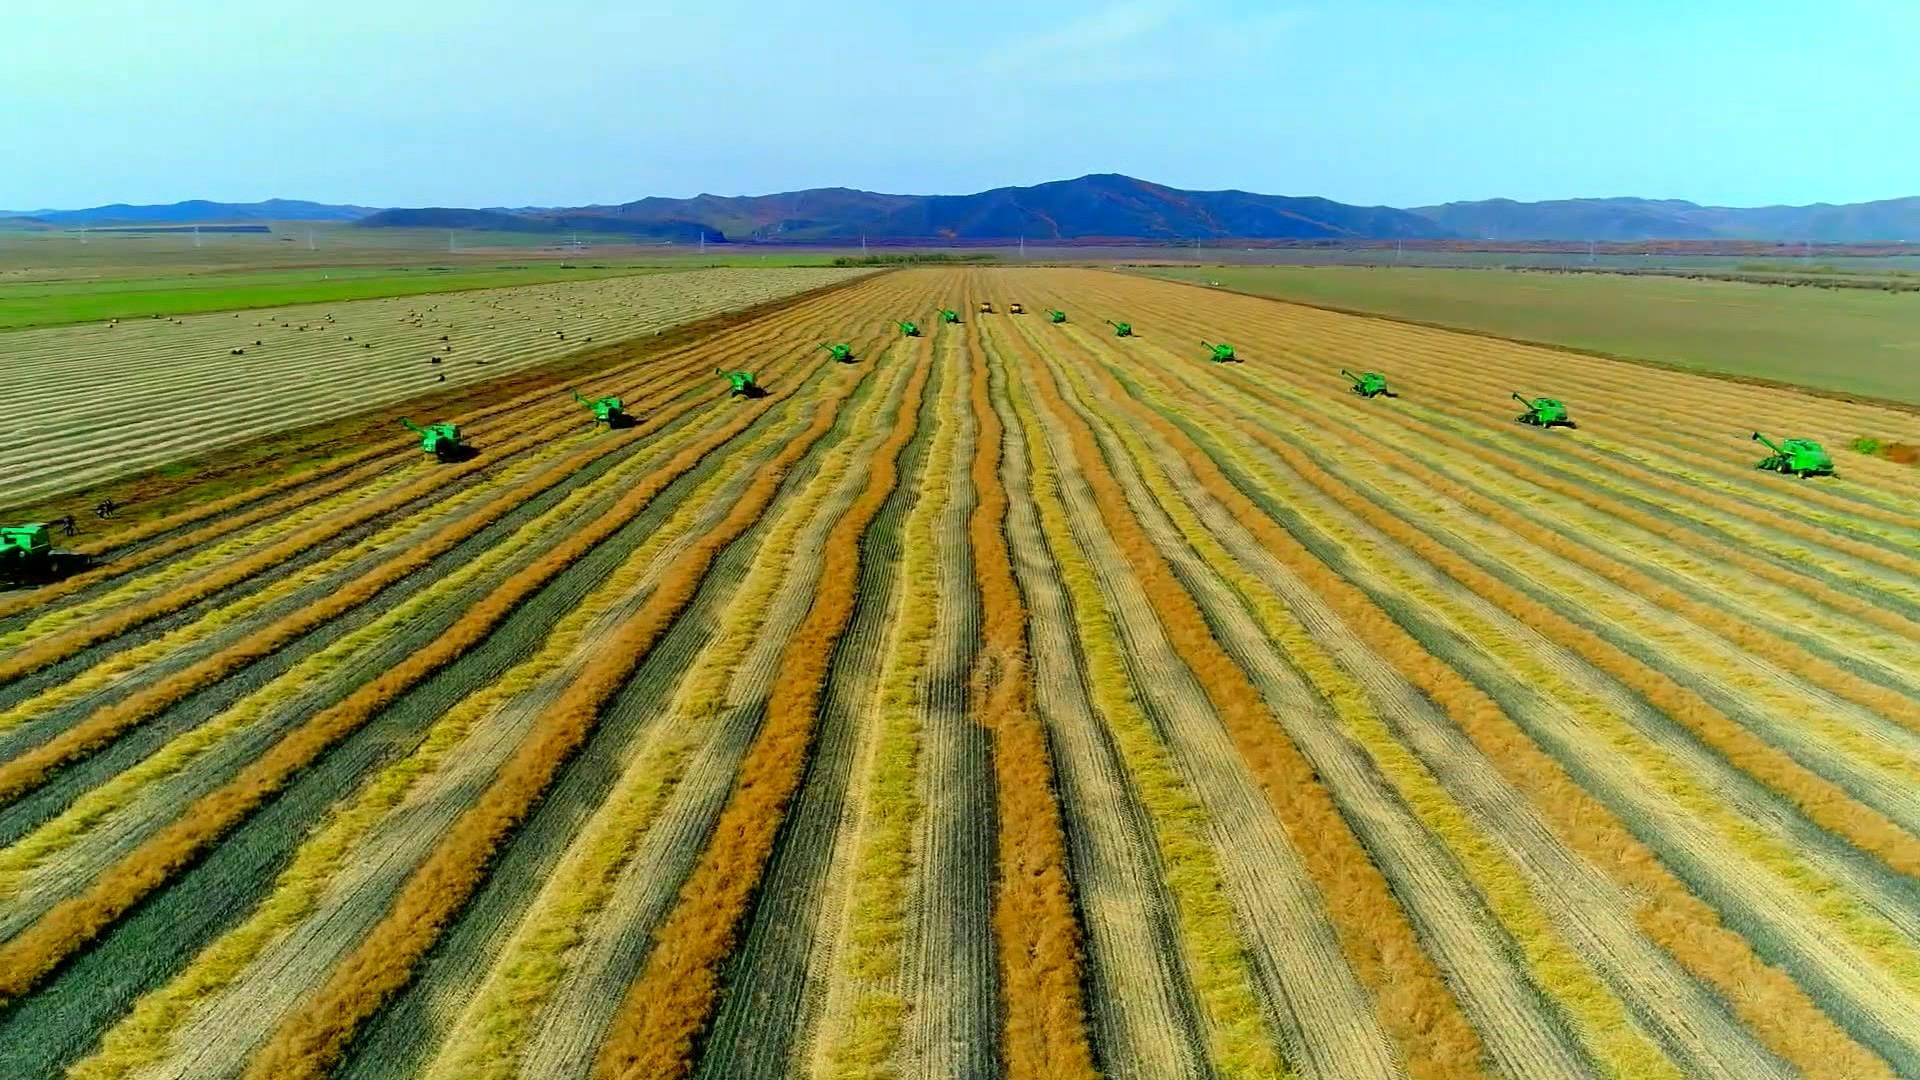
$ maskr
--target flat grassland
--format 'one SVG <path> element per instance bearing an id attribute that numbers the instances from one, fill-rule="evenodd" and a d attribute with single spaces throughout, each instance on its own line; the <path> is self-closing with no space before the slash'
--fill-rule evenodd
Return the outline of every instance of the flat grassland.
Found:
<path id="1" fill-rule="evenodd" d="M 1366 312 L 1736 376 L 1920 405 L 1920 294 L 1770 285 L 1646 276 L 1410 268 L 1324 267 L 1205 267 L 1155 269 L 1156 275 L 1192 282 L 1218 281 L 1225 288 L 1354 311 Z"/>
<path id="2" fill-rule="evenodd" d="M 202 451 L 447 387 L 472 384 L 593 347 L 828 284 L 860 272 L 816 267 L 767 270 L 716 269 L 456 293 L 104 322 L 0 333 L 8 377 L 0 387 L 0 439 L 13 449 L 0 465 L 0 506 L 24 502 L 49 492 L 72 489 Z"/>
<path id="3" fill-rule="evenodd" d="M 322 473 L 275 480 L 114 537 L 95 570 L 0 598 L 0 1075 L 105 1078 L 911 1078 L 1594 1077 L 1877 1078 L 1920 1074 L 1920 471 L 1842 450 L 1838 477 L 1804 481 L 1754 470 L 1749 425 L 1828 442 L 1862 429 L 1920 441 L 1920 420 L 1904 412 L 1112 273 L 942 269 L 879 274 L 604 372 L 643 422 L 592 433 L 558 384 L 459 413 L 483 452 L 465 464 L 427 463 L 403 435 Z M 1508 388 L 1554 390 L 1581 426 L 1545 432 L 1515 424 Z M 1349 392 L 1338 368 L 1384 371 L 1400 396 L 1365 401 Z M 889 323 L 941 305 L 968 314 L 905 339 Z M 714 367 L 756 370 L 767 395 L 729 399 Z M 1245 363 L 1210 364 L 1200 340 L 1234 343 Z M 849 340 L 856 362 L 831 363 L 816 342 Z"/>

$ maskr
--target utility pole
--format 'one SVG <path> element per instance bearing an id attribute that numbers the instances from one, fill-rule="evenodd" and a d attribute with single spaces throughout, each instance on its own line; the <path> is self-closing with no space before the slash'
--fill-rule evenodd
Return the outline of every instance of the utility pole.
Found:
<path id="1" fill-rule="evenodd" d="M 310 227 L 307 231 L 308 246 L 310 251 L 316 250 L 313 229 Z"/>
<path id="2" fill-rule="evenodd" d="M 455 243 L 455 235 L 453 230 L 449 230 L 448 235 L 448 251 L 451 253 L 456 250 Z"/>
<path id="3" fill-rule="evenodd" d="M 1021 234 L 1019 241 L 1019 257 L 1023 260 L 1025 259 L 1024 234 Z"/>
<path id="4" fill-rule="evenodd" d="M 702 256 L 706 253 L 706 246 L 704 229 L 700 229 L 700 252 Z"/>
<path id="5" fill-rule="evenodd" d="M 202 246 L 201 235 L 197 223 L 193 228 L 194 247 L 197 249 Z"/>
<path id="6" fill-rule="evenodd" d="M 867 255 L 868 250 L 866 238 L 864 232 L 861 235 L 861 244 L 862 256 L 864 259 Z"/>

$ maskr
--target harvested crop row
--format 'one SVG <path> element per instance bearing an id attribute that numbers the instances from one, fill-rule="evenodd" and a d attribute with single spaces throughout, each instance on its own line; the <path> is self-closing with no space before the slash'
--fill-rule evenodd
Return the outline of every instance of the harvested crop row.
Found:
<path id="1" fill-rule="evenodd" d="M 220 741 L 252 725 L 354 655 L 405 630 L 445 596 L 453 596 L 526 552 L 545 546 L 558 527 L 572 519 L 592 500 L 641 478 L 672 450 L 671 446 L 655 446 L 569 492 L 568 496 L 473 560 L 374 621 L 349 634 L 165 746 L 160 752 L 88 793 L 64 813 L 24 841 L 0 853 L 0 886 L 79 839 L 93 824 L 131 802 L 138 793 L 159 778 L 176 773 Z"/>
<path id="2" fill-rule="evenodd" d="M 170 705 L 370 599 L 386 587 L 410 575 L 543 492 L 568 481 L 572 472 L 556 467 L 410 547 L 323 601 L 303 608 L 123 700 L 100 710 L 46 743 L 0 765 L 0 800 L 13 798 L 43 781 L 52 771 L 96 749 Z M 643 439 L 671 421 L 672 415 L 664 415 L 616 438 L 586 447 L 569 460 L 576 468 Z"/>
<path id="3" fill-rule="evenodd" d="M 1334 484 L 1326 486 L 1314 485 L 1483 596 L 1498 598 L 1499 603 L 1663 710 L 1755 778 L 1792 799 L 1812 819 L 1878 855 L 1903 874 L 1920 871 L 1920 844 L 1892 823 L 1748 733 L 1692 691 L 1646 667 L 1592 632 L 1492 577 L 1422 533 Z M 1304 477 L 1317 481 L 1326 476 L 1295 447 L 1256 425 L 1246 433 Z M 1388 459 L 1407 469 L 1418 469 L 1408 459 L 1388 451 Z M 1563 547 L 1572 547 L 1551 533 L 1548 538 Z"/>
<path id="4" fill-rule="evenodd" d="M 1197 554 L 1243 598 L 1267 637 L 1286 651 L 1287 661 L 1310 679 L 1346 732 L 1365 752 L 1427 829 L 1446 843 L 1507 932 L 1513 934 L 1525 957 L 1527 973 L 1556 1006 L 1567 1011 L 1589 1052 L 1607 1073 L 1621 1077 L 1679 1076 L 1679 1071 L 1636 1027 L 1624 1004 L 1555 928 L 1551 917 L 1530 893 L 1525 878 L 1501 851 L 1498 841 L 1480 827 L 1397 737 L 1369 703 L 1366 689 L 1339 665 L 1292 614 L 1283 599 L 1246 573 L 1174 490 L 1172 478 L 1160 471 L 1154 454 L 1128 424 L 1112 423 L 1108 429 L 1126 448 L 1126 454 Z M 1550 1052 L 1521 1052 L 1524 1042 L 1502 1057 L 1499 1049 L 1526 1026 L 1511 1015 L 1481 1027 L 1491 1053 L 1514 1069 L 1536 1068 L 1553 1059 Z M 1077 383 L 1067 368 L 1056 363 L 1054 370 Z M 1337 775 L 1324 764 L 1317 763 L 1323 776 Z"/>
<path id="5" fill-rule="evenodd" d="M 1408 437 L 1347 427 L 1371 444 L 1357 461 L 1388 463 L 1426 490 L 1446 495 L 1454 506 L 1468 508 L 1472 517 L 1437 508 L 1430 511 L 1435 520 L 1446 519 L 1450 530 L 1464 534 L 1479 517 L 1501 527 L 1502 533 L 1480 533 L 1479 550 L 1503 544 L 1512 536 L 1525 537 L 1538 551 L 1547 552 L 1621 586 L 1623 595 L 1657 602 L 1663 611 L 1687 617 L 1692 623 L 1751 654 L 1771 661 L 1782 671 L 1858 704 L 1871 713 L 1913 727 L 1920 722 L 1920 706 L 1901 694 L 1844 669 L 1777 635 L 1752 626 L 1752 616 L 1770 614 L 1750 601 L 1741 608 L 1744 618 L 1697 600 L 1632 569 L 1630 564 L 1572 539 L 1463 486 L 1435 468 L 1417 462 L 1390 446 Z M 1685 664 L 1687 671 L 1722 670 L 1722 681 L 1764 701 L 1786 689 L 1778 680 L 1755 676 L 1750 666 L 1725 659 Z M 1318 403 L 1297 402 L 1292 395 L 1250 389 L 1248 398 L 1288 402 L 1287 422 L 1303 437 L 1311 432 L 1324 439 L 1330 410 Z M 1675 635 L 1668 622 L 1621 615 L 1613 621 L 1661 642 L 1670 655 L 1682 656 L 1707 643 Z M 1538 562 L 1526 562 L 1522 570 L 1533 581 L 1550 582 L 1557 571 Z M 1779 715 L 1801 715 L 1808 710 L 1804 704 L 1779 701 Z M 1882 755 L 1880 748 L 1862 744 L 1855 749 L 1871 758 Z M 1852 736 L 1835 728 L 1827 737 L 1844 742 Z M 1725 656 L 1730 648 L 1721 645 L 1710 652 Z M 1642 550 L 1637 553 L 1650 558 L 1654 553 Z"/>
<path id="6" fill-rule="evenodd" d="M 808 431 L 784 448 L 738 503 L 726 522 L 689 550 L 640 610 L 608 640 L 605 654 L 581 673 L 549 714 L 539 735 L 521 746 L 490 787 L 406 885 L 389 914 L 338 968 L 318 995 L 279 1028 L 265 1050 L 249 1064 L 248 1077 L 319 1076 L 337 1060 L 356 1027 L 409 978 L 416 963 L 475 886 L 493 849 L 539 798 L 555 771 L 589 734 L 601 706 L 689 600 L 720 547 L 755 521 L 777 489 L 786 469 L 832 426 L 838 406 L 857 382 L 848 377 L 826 394 Z"/>
<path id="7" fill-rule="evenodd" d="M 681 901 L 660 931 L 645 973 L 632 985 L 594 1067 L 597 1076 L 665 1077 L 682 1075 L 690 1064 L 694 1037 L 707 1022 L 718 990 L 718 966 L 730 951 L 737 928 L 764 868 L 777 829 L 804 765 L 830 653 L 852 612 L 860 557 L 859 540 L 896 483 L 898 455 L 915 431 L 927 368 L 917 366 L 894 429 L 873 457 L 865 488 L 828 536 L 819 596 L 782 656 L 782 676 L 769 698 L 760 732 L 741 767 L 737 787 L 716 829 L 715 838 L 681 892 Z"/>
<path id="8" fill-rule="evenodd" d="M 698 749 L 707 742 L 728 706 L 729 692 L 750 650 L 758 646 L 777 593 L 793 591 L 792 565 L 803 530 L 832 491 L 846 484 L 856 447 L 878 423 L 883 394 L 875 392 L 844 439 L 822 461 L 801 492 L 777 505 L 777 516 L 755 556 L 752 571 L 735 592 L 720 633 L 688 673 L 658 731 L 621 776 L 558 867 L 514 937 L 464 1011 L 427 1075 L 432 1078 L 505 1077 L 517 1074 L 544 1011 L 570 970 L 594 923 L 614 895 L 616 883 L 681 782 Z"/>
<path id="9" fill-rule="evenodd" d="M 1269 1034 L 1251 963 L 1211 837 L 1216 830 L 1205 807 L 1190 789 L 1138 703 L 1115 624 L 1093 570 L 1074 540 L 1057 487 L 1060 477 L 1020 379 L 1011 378 L 1008 397 L 1026 445 L 1033 495 L 1043 534 L 1069 594 L 1089 690 L 1118 747 L 1132 784 L 1152 819 L 1156 841 L 1178 917 L 1184 955 L 1201 1007 L 1212 1065 L 1223 1076 L 1237 1078 L 1281 1076 L 1288 1073 Z"/>
<path id="10" fill-rule="evenodd" d="M 1189 458 L 1201 482 L 1239 518 L 1271 553 L 1307 581 L 1387 659 L 1441 706 L 1570 846 L 1646 899 L 1636 913 L 1641 928 L 1693 971 L 1726 994 L 1741 1019 L 1773 1050 L 1808 1075 L 1888 1076 L 1885 1065 L 1839 1030 L 1785 974 L 1763 964 L 1739 936 L 1721 927 L 1717 915 L 1690 892 L 1592 796 L 1572 782 L 1560 764 L 1541 750 L 1486 694 L 1420 646 L 1407 631 L 1379 609 L 1358 588 L 1338 576 L 1256 506 L 1206 454 Z M 1148 397 L 1129 387 L 1141 406 L 1134 414 L 1176 445 L 1195 445 Z"/>
<path id="11" fill-rule="evenodd" d="M 972 680 L 971 712 L 993 732 L 995 789 L 999 823 L 994 921 L 1005 1010 L 1003 1053 L 1012 1080 L 1087 1080 L 1094 1076 L 1081 991 L 1081 950 L 1051 752 L 1035 711 L 1024 603 L 1015 580 L 1007 536 L 1008 495 L 1000 477 L 1003 426 L 988 397 L 988 368 L 970 355 L 969 403 L 978 432 L 970 474 L 977 501 L 968 524 L 973 571 L 980 591 L 982 644 Z"/>
<path id="12" fill-rule="evenodd" d="M 1320 889 L 1351 966 L 1375 998 L 1381 1022 L 1393 1038 L 1410 1073 L 1418 1077 L 1459 1075 L 1477 1070 L 1480 1042 L 1425 952 L 1421 950 L 1403 911 L 1296 746 L 1271 737 L 1272 718 L 1251 682 L 1213 638 L 1202 615 L 1126 508 L 1125 496 L 1104 466 L 1087 427 L 1070 416 L 1068 428 L 1108 529 L 1121 546 L 1174 641 L 1193 668 L 1246 763 L 1260 781 Z M 1036 379 L 1042 400 L 1057 414 L 1065 412 L 1050 378 Z"/>
<path id="13" fill-rule="evenodd" d="M 1582 729 L 1603 741 L 1592 753 L 1639 764 L 1658 786 L 1662 804 L 1687 808 L 1690 823 L 1709 825 L 1756 866 L 1781 876 L 1783 885 L 1801 892 L 1808 913 L 1799 918 L 1818 917 L 1874 960 L 1897 982 L 1913 967 L 1897 934 L 1861 905 L 1854 892 L 1827 877 L 1779 839 L 1728 811 L 1724 795 L 1714 796 L 1691 780 L 1701 763 L 1688 768 L 1648 752 L 1633 729 L 1616 718 L 1613 709 L 1531 659 L 1525 651 L 1502 651 L 1500 655 L 1529 685 L 1539 687 L 1580 715 Z M 1421 600 L 1431 610 L 1444 611 L 1472 640 L 1491 643 L 1507 640 L 1498 628 L 1482 624 L 1429 592 Z M 1870 1004 L 1900 993 L 1870 976 L 1855 976 L 1845 980 L 1855 983 L 1852 998 L 1865 1013 L 1875 1011 Z M 1796 909 L 1774 885 L 1772 898 L 1757 901 L 1757 908 L 1783 919 Z M 1828 937 L 1819 945 L 1808 943 L 1802 955 L 1824 959 L 1842 947 L 1838 938 Z M 1388 564 L 1375 564 L 1370 571 L 1381 578 L 1394 578 L 1394 569 Z M 1747 886 L 1767 891 L 1747 875 Z M 1401 589 L 1417 593 L 1417 588 L 1401 581 Z"/>
<path id="14" fill-rule="evenodd" d="M 855 814 L 853 846 L 837 976 L 828 994 L 845 999 L 822 1009 L 830 1028 L 819 1037 L 826 1074 L 838 1077 L 877 1077 L 896 1054 L 910 1003 L 897 984 L 908 917 L 907 905 L 918 871 L 913 843 L 922 816 L 920 772 L 928 657 L 939 614 L 939 552 L 936 548 L 935 524 L 951 498 L 946 484 L 956 442 L 952 409 L 958 403 L 961 372 L 955 356 L 944 357 L 935 413 L 937 425 L 918 492 L 906 523 L 901 570 L 903 589 L 871 712 L 876 717 L 862 769 L 870 774 Z"/>
<path id="15" fill-rule="evenodd" d="M 733 424 L 687 448 L 621 499 L 610 511 L 582 528 L 544 557 L 514 576 L 428 647 L 306 723 L 225 786 L 199 800 L 176 822 L 95 881 L 83 894 L 63 902 L 26 931 L 0 946 L 0 1005 L 14 999 L 37 983 L 64 957 L 90 940 L 285 785 L 298 771 L 416 683 L 476 645 L 525 598 L 641 510 L 664 487 L 748 426 L 759 412 L 787 393 L 776 389 L 770 399 L 742 413 Z"/>
<path id="16" fill-rule="evenodd" d="M 710 349 L 755 351 L 778 342 L 781 330 L 798 320 L 824 321 L 858 300 L 874 300 L 872 286 L 862 286 L 834 297 L 825 305 L 780 312 L 725 332 L 707 344 L 696 344 L 659 357 L 648 357 L 603 374 L 603 379 L 646 376 L 625 394 L 638 412 L 673 400 L 694 386 L 710 386 Z M 504 446 L 488 446 L 483 458 L 491 464 L 532 449 L 537 454 L 552 449 L 548 442 L 578 432 L 578 412 L 561 383 L 501 405 L 501 409 L 528 409 L 530 415 L 516 419 L 514 436 Z M 156 547 L 121 557 L 101 568 L 30 593 L 14 603 L 20 607 L 56 600 L 93 583 L 130 572 L 199 545 L 258 519 L 275 515 L 269 506 L 256 513 L 236 515 Z M 310 501 L 305 491 L 281 501 L 301 505 Z M 528 423 L 545 426 L 528 436 Z M 0 615 L 11 613 L 15 607 L 0 607 Z M 408 461 L 417 461 L 420 452 L 412 452 Z M 329 493 L 335 484 L 325 484 Z"/>
<path id="17" fill-rule="evenodd" d="M 162 1057 L 185 1036 L 179 1029 L 194 1010 L 233 982 L 327 898 L 336 902 L 342 885 L 336 880 L 349 853 L 370 856 L 365 838 L 418 786 L 431 783 L 450 755 L 468 756 L 464 744 L 470 732 L 565 664 L 580 664 L 590 646 L 587 636 L 600 617 L 664 568 L 655 565 L 662 551 L 675 544 L 698 519 L 719 511 L 709 505 L 715 493 L 735 484 L 759 452 L 758 447 L 796 434 L 803 420 L 797 413 L 782 429 L 772 428 L 728 457 L 732 467 L 720 469 L 687 496 L 674 514 L 577 606 L 556 624 L 538 653 L 503 674 L 496 682 L 465 698 L 434 723 L 416 751 L 370 781 L 303 844 L 269 896 L 240 926 L 226 934 L 162 989 L 143 998 L 128 1018 L 106 1034 L 101 1052 L 74 1071 L 76 1076 L 118 1077 Z M 231 1007 L 252 1011 L 252 1006 L 241 1001 Z M 205 1067 L 205 1045 L 200 1046 L 200 1067 Z M 502 547 L 524 547 L 507 540 Z"/>

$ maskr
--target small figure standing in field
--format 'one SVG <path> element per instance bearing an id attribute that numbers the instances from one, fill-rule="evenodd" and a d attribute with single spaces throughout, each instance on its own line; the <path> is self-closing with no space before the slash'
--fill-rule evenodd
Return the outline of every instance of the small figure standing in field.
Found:
<path id="1" fill-rule="evenodd" d="M 55 523 L 61 527 L 63 535 L 67 537 L 71 537 L 75 535 L 77 531 L 77 526 L 76 521 L 73 515 L 70 513 Z"/>
<path id="2" fill-rule="evenodd" d="M 119 506 L 110 495 L 100 501 L 96 506 L 94 511 L 97 517 L 103 519 L 111 518 Z"/>

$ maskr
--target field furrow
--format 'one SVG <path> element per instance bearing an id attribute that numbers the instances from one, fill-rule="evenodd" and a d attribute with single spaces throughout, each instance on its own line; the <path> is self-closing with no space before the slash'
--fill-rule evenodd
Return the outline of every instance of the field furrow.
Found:
<path id="1" fill-rule="evenodd" d="M 7 333 L 31 349 L 0 400 L 0 433 L 30 444 L 0 476 L 0 494 L 127 491 L 126 519 L 91 521 L 62 548 L 99 557 L 59 580 L 0 593 L 0 1075 L 78 1080 L 630 1080 L 807 1077 L 812 1080 L 1592 1077 L 1613 1080 L 1893 1080 L 1920 1060 L 1920 472 L 1846 449 L 1856 433 L 1920 443 L 1920 419 L 1883 408 L 1113 272 L 1039 266 L 816 273 L 717 271 Z M 69 438 L 42 430 L 38 404 L 82 377 L 148 410 L 132 437 L 87 410 Z M 1754 470 L 1749 430 L 1824 441 L 1841 475 L 1804 481 Z M 393 420 L 413 397 L 462 424 L 478 455 L 437 464 Z M 1578 429 L 1521 428 L 1507 390 L 1565 398 Z M 319 422 L 235 447 L 271 377 L 286 416 Z M 635 423 L 598 428 L 568 390 L 622 396 Z M 1339 369 L 1386 373 L 1399 397 L 1355 396 Z M 715 370 L 752 369 L 766 392 L 732 397 Z M 1212 363 L 1200 342 L 1226 339 L 1244 362 Z"/>

